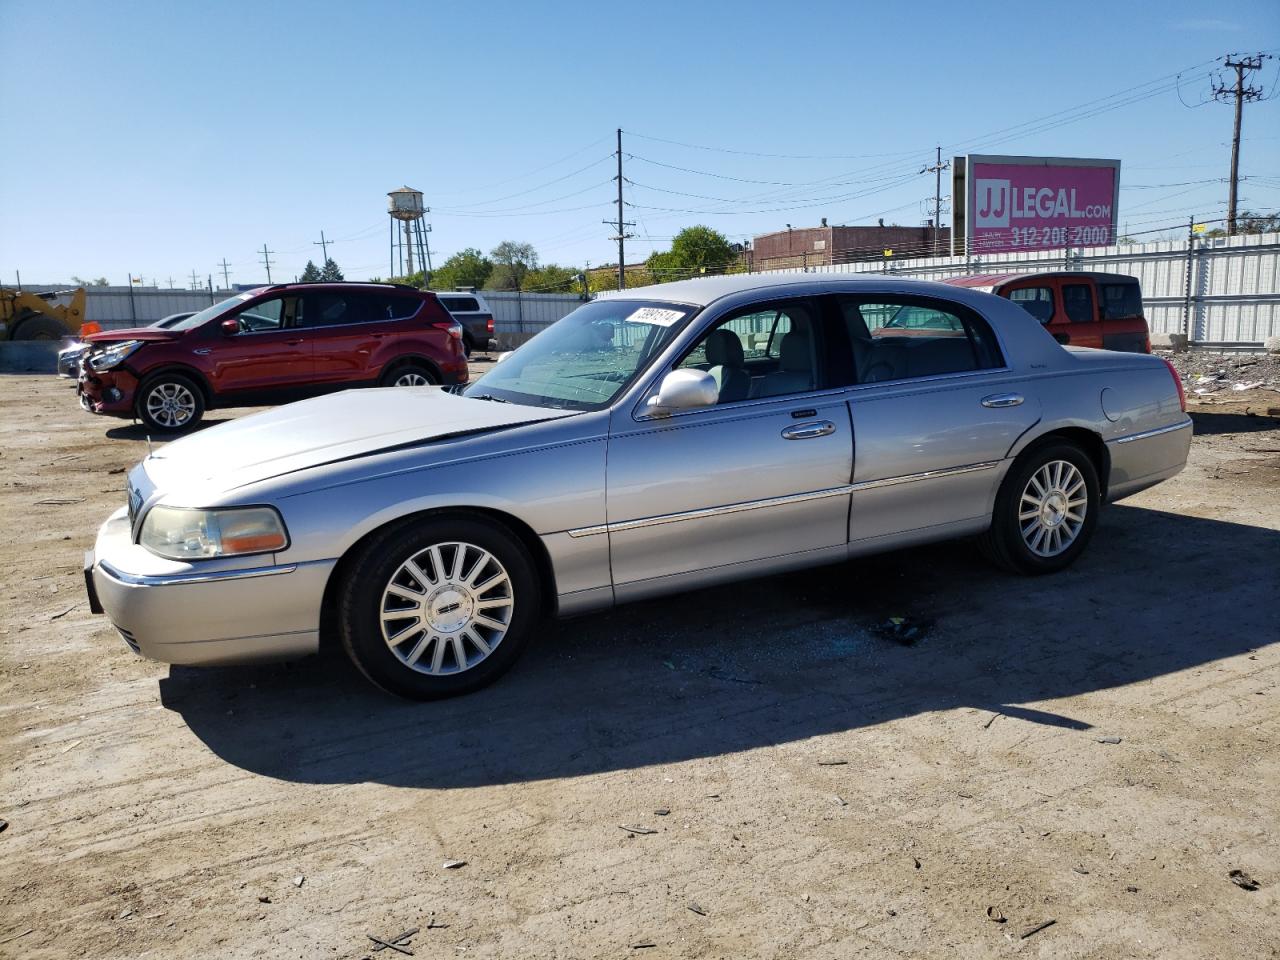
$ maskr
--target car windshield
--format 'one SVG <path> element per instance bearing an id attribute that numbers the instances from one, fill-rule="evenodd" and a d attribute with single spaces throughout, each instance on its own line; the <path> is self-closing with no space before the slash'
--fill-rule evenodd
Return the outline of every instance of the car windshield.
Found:
<path id="1" fill-rule="evenodd" d="M 231 308 L 240 304 L 252 297 L 253 293 L 242 293 L 212 305 L 168 327 L 168 329 L 182 331 L 193 329 L 218 316 Z"/>
<path id="2" fill-rule="evenodd" d="M 648 362 L 668 342 L 680 324 L 691 316 L 695 308 L 666 302 L 626 299 L 603 299 L 586 304 L 542 332 L 464 389 L 463 396 L 572 410 L 594 410 L 608 405 L 634 380 Z"/>

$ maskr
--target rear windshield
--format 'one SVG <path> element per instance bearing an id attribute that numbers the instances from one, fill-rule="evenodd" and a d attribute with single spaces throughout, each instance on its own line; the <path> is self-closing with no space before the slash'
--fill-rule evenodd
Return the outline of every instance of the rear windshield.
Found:
<path id="1" fill-rule="evenodd" d="M 1143 308 L 1139 285 L 1134 282 L 1104 282 L 1100 284 L 1102 319 L 1107 320 L 1115 320 L 1142 316 Z"/>

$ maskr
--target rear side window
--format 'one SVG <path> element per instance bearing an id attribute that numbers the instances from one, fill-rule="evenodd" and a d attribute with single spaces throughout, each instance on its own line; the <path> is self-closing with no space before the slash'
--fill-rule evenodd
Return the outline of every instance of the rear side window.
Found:
<path id="1" fill-rule="evenodd" d="M 410 297 L 396 296 L 367 295 L 361 298 L 365 301 L 365 312 L 367 322 L 374 322 L 406 319 L 416 313 L 421 301 Z"/>
<path id="2" fill-rule="evenodd" d="M 917 297 L 884 297 L 868 298 L 840 297 L 839 307 L 848 336 L 858 383 L 884 382 L 959 373 L 1001 367 L 1003 361 L 991 328 L 977 313 L 959 305 Z"/>
<path id="3" fill-rule="evenodd" d="M 1012 290 L 1008 292 L 1008 299 L 1022 307 L 1042 324 L 1048 323 L 1052 319 L 1054 311 L 1052 292 L 1050 287 L 1027 287 Z"/>
<path id="4" fill-rule="evenodd" d="M 479 306 L 477 300 L 472 297 L 440 297 L 441 302 L 446 309 L 452 313 L 456 313 L 479 312 Z"/>
<path id="5" fill-rule="evenodd" d="M 1132 282 L 1108 283 L 1100 283 L 1101 311 L 1103 320 L 1115 320 L 1138 317 L 1142 315 L 1143 308 L 1139 284 Z"/>
<path id="6" fill-rule="evenodd" d="M 1094 304 L 1092 287 L 1088 284 L 1063 284 L 1062 289 L 1064 311 L 1071 322 L 1094 322 Z"/>

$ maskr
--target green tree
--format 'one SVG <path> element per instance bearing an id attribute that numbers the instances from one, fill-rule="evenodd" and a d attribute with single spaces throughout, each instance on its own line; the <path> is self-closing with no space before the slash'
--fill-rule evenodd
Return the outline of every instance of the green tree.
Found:
<path id="1" fill-rule="evenodd" d="M 580 271 L 574 267 L 567 267 L 554 264 L 547 264 L 530 270 L 525 276 L 521 289 L 530 292 L 581 292 Z"/>
<path id="2" fill-rule="evenodd" d="M 449 290 L 461 287 L 473 287 L 480 288 L 486 286 L 495 265 L 476 248 L 466 248 L 454 254 L 446 260 L 432 273 L 430 287 L 434 290 Z"/>
<path id="3" fill-rule="evenodd" d="M 330 282 L 344 281 L 344 276 L 336 262 L 331 257 L 326 259 L 323 267 L 319 275 L 319 280 Z"/>
<path id="4" fill-rule="evenodd" d="M 300 282 L 315 282 L 322 279 L 321 272 L 310 259 L 308 260 L 304 269 L 299 278 Z"/>
<path id="5" fill-rule="evenodd" d="M 512 241 L 503 241 L 490 251 L 494 267 L 486 285 L 488 289 L 503 290 L 520 290 L 527 274 L 538 267 L 538 257 L 535 249 L 531 244 Z"/>
<path id="6" fill-rule="evenodd" d="M 725 236 L 709 227 L 698 225 L 683 229 L 675 236 L 670 251 L 657 251 L 648 258 L 645 265 L 655 282 L 663 282 L 708 274 L 726 273 L 738 261 L 738 253 Z"/>

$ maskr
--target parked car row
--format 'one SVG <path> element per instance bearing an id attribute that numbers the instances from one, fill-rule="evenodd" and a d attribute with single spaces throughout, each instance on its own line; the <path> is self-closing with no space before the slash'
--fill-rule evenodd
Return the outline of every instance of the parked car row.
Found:
<path id="1" fill-rule="evenodd" d="M 124 505 L 102 525 L 84 568 L 91 609 L 107 615 L 133 651 L 172 664 L 224 664 L 303 656 L 331 637 L 370 681 L 398 695 L 426 699 L 473 691 L 508 670 L 532 639 L 540 619 L 937 540 L 973 536 L 998 565 L 1026 575 L 1062 571 L 1085 551 L 1104 505 L 1174 476 L 1185 465 L 1192 432 L 1177 371 L 1154 356 L 1062 346 L 1017 299 L 878 275 L 728 276 L 670 283 L 588 302 L 461 389 L 373 390 L 321 397 L 216 426 L 160 448 L 128 472 Z M 126 416 L 136 407 L 159 429 L 189 425 L 211 403 L 229 403 L 290 376 L 312 388 L 362 383 L 463 383 L 463 332 L 430 293 L 367 284 L 332 287 L 281 285 L 230 299 L 165 330 L 143 329 L 94 338 L 80 383 L 87 407 Z"/>

